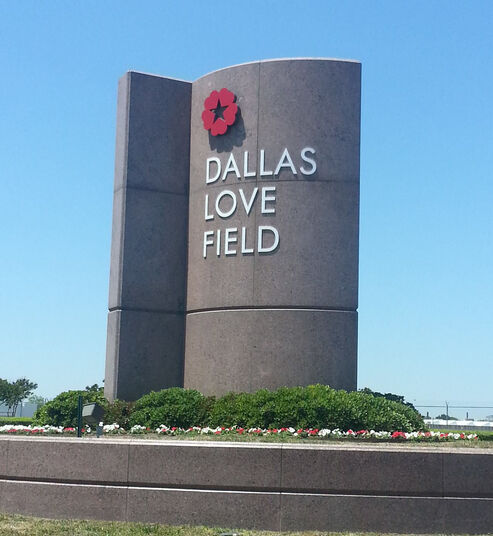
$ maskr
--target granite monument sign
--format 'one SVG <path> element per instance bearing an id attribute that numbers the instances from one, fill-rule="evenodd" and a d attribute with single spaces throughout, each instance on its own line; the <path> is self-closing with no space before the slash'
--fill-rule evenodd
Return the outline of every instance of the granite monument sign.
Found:
<path id="1" fill-rule="evenodd" d="M 174 386 L 185 386 L 209 394 L 321 383 L 344 389 L 356 389 L 359 207 L 360 64 L 354 61 L 315 59 L 288 59 L 256 62 L 230 67 L 205 75 L 193 83 L 131 71 L 122 77 L 119 86 L 105 393 L 109 398 L 134 399 L 149 391 Z"/>

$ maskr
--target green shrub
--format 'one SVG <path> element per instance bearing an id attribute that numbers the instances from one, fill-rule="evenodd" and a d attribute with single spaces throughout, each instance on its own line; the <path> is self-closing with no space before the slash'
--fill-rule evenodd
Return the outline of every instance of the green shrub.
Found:
<path id="1" fill-rule="evenodd" d="M 411 408 L 400 403 L 360 392 L 337 391 L 327 386 L 315 385 L 306 387 L 283 387 L 275 391 L 260 390 L 254 393 L 229 393 L 217 400 L 212 410 L 210 422 L 211 426 L 232 426 L 270 428 L 292 427 L 297 428 L 323 428 L 347 430 L 373 429 L 377 431 L 413 431 L 425 428 L 422 417 Z"/>
<path id="2" fill-rule="evenodd" d="M 7 424 L 14 425 L 24 425 L 28 426 L 32 424 L 33 422 L 33 418 L 29 417 L 0 417 L 0 426 L 7 425 Z"/>
<path id="3" fill-rule="evenodd" d="M 140 398 L 135 404 L 134 410 L 130 416 L 129 423 L 130 427 L 137 424 L 151 428 L 155 428 L 161 425 L 165 425 L 169 427 L 179 427 L 186 428 L 192 426 L 201 426 L 207 424 L 209 417 L 210 409 L 214 399 L 205 397 L 199 392 L 195 390 L 188 390 L 181 388 L 175 387 L 156 392 L 152 392 Z"/>
<path id="4" fill-rule="evenodd" d="M 81 394 L 84 404 L 96 402 L 104 406 L 107 402 L 104 398 L 102 387 L 95 389 L 83 390 L 77 391 L 75 390 L 63 392 L 37 410 L 34 416 L 34 423 L 40 425 L 47 425 L 69 427 L 77 427 L 78 399 Z"/>
<path id="5" fill-rule="evenodd" d="M 134 408 L 135 404 L 134 402 L 128 402 L 116 399 L 111 403 L 106 401 L 105 407 L 104 424 L 110 424 L 117 423 L 120 427 L 126 430 L 129 430 L 131 426 L 130 423 L 130 417 Z"/>

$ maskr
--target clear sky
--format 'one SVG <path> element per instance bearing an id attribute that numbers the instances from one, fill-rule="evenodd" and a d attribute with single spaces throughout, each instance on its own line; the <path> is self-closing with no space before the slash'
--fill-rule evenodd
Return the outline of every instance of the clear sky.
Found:
<path id="1" fill-rule="evenodd" d="M 240 2 L 166 1 L 0 1 L 0 376 L 12 380 L 24 375 L 40 384 L 37 393 L 51 398 L 63 390 L 101 382 L 104 374 L 117 80 L 128 69 L 193 80 L 216 68 L 259 59 L 309 56 L 359 59 L 362 63 L 362 104 L 359 348 L 358 386 L 398 393 L 419 404 L 443 403 L 493 406 L 493 211 L 493 1 L 458 1 L 246 1 Z"/>

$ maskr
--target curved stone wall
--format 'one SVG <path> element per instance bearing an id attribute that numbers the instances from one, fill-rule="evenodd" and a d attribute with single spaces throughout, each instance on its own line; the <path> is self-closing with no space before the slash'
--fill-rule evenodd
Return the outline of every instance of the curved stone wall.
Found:
<path id="1" fill-rule="evenodd" d="M 207 75 L 192 83 L 187 307 L 184 384 L 207 394 L 221 394 L 228 391 L 251 391 L 261 387 L 323 383 L 336 388 L 356 389 L 359 187 L 360 98 L 360 63 L 351 61 L 303 59 L 258 62 L 228 68 Z M 213 136 L 203 128 L 201 116 L 205 100 L 212 91 L 224 87 L 235 93 L 239 113 L 236 122 L 223 136 Z"/>
<path id="2" fill-rule="evenodd" d="M 41 517 L 93 519 L 200 525 L 273 530 L 361 531 L 403 533 L 490 533 L 493 526 L 493 449 L 395 446 L 351 444 L 281 444 L 162 440 L 27 438 L 0 437 L 0 512 L 33 515 Z"/>

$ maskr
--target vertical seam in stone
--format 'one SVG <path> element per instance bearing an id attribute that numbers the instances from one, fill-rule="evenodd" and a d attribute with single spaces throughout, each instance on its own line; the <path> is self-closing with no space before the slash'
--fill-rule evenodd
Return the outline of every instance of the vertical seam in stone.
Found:
<path id="1" fill-rule="evenodd" d="M 440 521 L 439 526 L 440 524 L 440 532 L 445 532 L 446 523 L 445 514 L 446 512 L 444 496 L 445 498 L 445 477 L 444 473 L 445 467 L 445 453 L 441 452 L 441 471 L 442 483 L 441 481 L 442 500 L 440 501 L 441 507 L 442 513 L 441 511 Z"/>
<path id="2" fill-rule="evenodd" d="M 282 517 L 283 495 L 282 486 L 283 464 L 283 445 L 281 445 L 280 448 L 280 467 L 279 474 L 280 472 L 279 479 L 279 512 L 278 527 L 278 531 L 281 532 L 282 530 Z"/>
<path id="3" fill-rule="evenodd" d="M 445 468 L 444 457 L 445 455 L 442 451 L 441 456 L 441 496 L 444 497 L 445 497 L 445 477 L 444 472 Z"/>
<path id="4" fill-rule="evenodd" d="M 190 224 L 190 201 L 191 179 L 191 160 L 192 156 L 191 133 L 192 109 L 193 87 L 193 82 L 190 82 L 189 103 L 188 134 L 189 145 L 188 158 L 188 179 L 187 190 L 186 231 L 185 264 L 185 284 L 183 310 L 183 337 L 182 341 L 183 345 L 182 352 L 182 386 L 184 386 L 185 370 L 185 356 L 186 348 L 187 328 L 186 330 L 187 322 L 188 296 L 188 273 L 189 258 Z"/>

